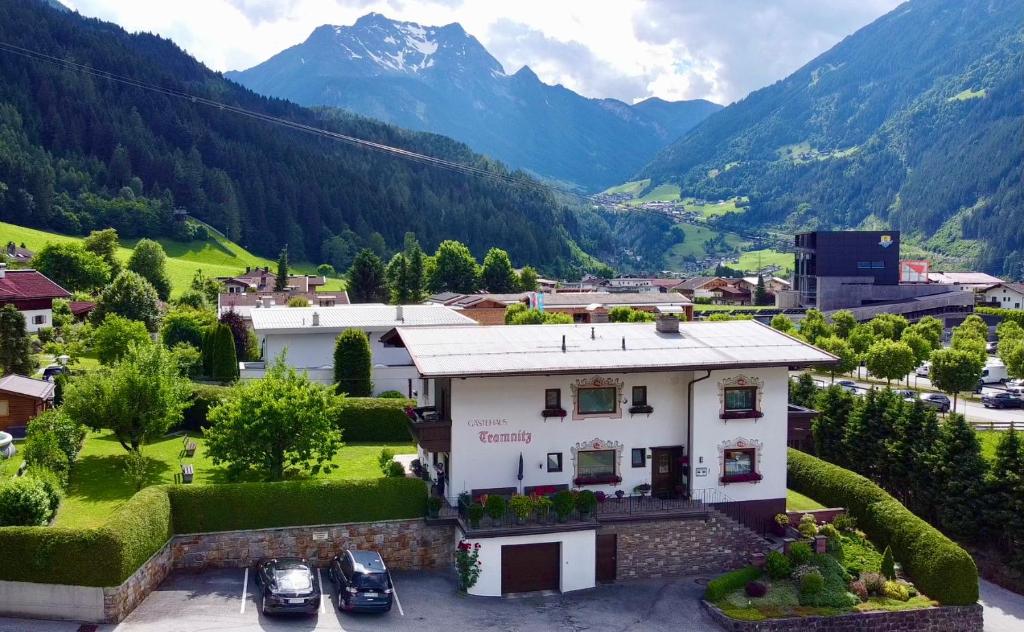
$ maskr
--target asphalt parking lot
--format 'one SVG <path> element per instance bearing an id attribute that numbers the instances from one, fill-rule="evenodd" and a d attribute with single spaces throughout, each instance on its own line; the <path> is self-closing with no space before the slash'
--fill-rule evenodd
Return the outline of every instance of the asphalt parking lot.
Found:
<path id="1" fill-rule="evenodd" d="M 119 626 L 100 626 L 100 631 L 149 632 L 271 630 L 343 630 L 348 632 L 406 630 L 506 630 L 679 631 L 718 629 L 700 610 L 698 601 L 704 587 L 693 578 L 631 581 L 563 595 L 534 595 L 504 599 L 471 597 L 456 593 L 453 577 L 439 573 L 393 573 L 395 588 L 402 607 L 385 614 L 354 614 L 338 612 L 333 599 L 323 601 L 322 612 L 315 616 L 263 616 L 258 613 L 251 573 L 243 594 L 244 571 L 231 569 L 172 575 Z M 324 574 L 325 589 L 332 586 Z"/>

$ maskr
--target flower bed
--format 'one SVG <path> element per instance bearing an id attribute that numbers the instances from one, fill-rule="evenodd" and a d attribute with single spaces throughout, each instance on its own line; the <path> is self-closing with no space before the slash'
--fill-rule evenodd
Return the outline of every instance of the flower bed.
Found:
<path id="1" fill-rule="evenodd" d="M 750 567 L 722 575 L 709 583 L 705 599 L 731 618 L 744 621 L 756 621 L 790 617 L 831 616 L 854 612 L 895 611 L 929 608 L 939 605 L 921 593 L 894 568 L 887 567 L 884 558 L 869 540 L 848 521 L 842 531 L 830 525 L 821 528 L 820 533 L 828 538 L 828 553 L 816 555 L 805 542 L 793 543 L 787 556 L 774 551 L 768 555 L 762 568 Z M 883 569 L 890 574 L 889 579 L 882 575 Z"/>

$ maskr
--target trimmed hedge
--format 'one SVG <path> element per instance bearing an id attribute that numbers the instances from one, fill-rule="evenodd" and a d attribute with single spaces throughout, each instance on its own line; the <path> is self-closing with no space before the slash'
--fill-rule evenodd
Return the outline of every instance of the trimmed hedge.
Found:
<path id="1" fill-rule="evenodd" d="M 423 517 L 426 509 L 427 489 L 421 480 L 388 478 L 368 481 L 297 481 L 273 483 L 250 483 L 180 486 L 169 487 L 175 530 L 178 534 L 369 521 Z"/>
<path id="2" fill-rule="evenodd" d="M 762 574 L 761 569 L 754 566 L 748 566 L 743 568 L 723 574 L 709 581 L 705 590 L 704 599 L 710 602 L 716 602 L 731 592 L 746 586 L 748 582 L 754 581 L 760 578 Z"/>
<path id="3" fill-rule="evenodd" d="M 343 430 L 342 439 L 347 442 L 408 442 L 412 440 L 408 426 L 408 418 L 405 412 L 406 407 L 415 406 L 415 402 L 409 399 L 381 398 L 367 398 L 345 397 L 338 420 L 338 426 Z"/>
<path id="4" fill-rule="evenodd" d="M 995 316 L 999 317 L 1004 321 L 1012 321 L 1024 327 L 1024 311 L 989 307 L 976 307 L 975 312 L 979 314 Z"/>
<path id="5" fill-rule="evenodd" d="M 103 526 L 93 529 L 74 529 L 55 527 L 0 527 L 0 549 L 3 553 L 3 563 L 0 567 L 0 580 L 92 586 L 115 586 L 120 584 L 171 538 L 170 507 L 165 488 L 157 486 L 144 489 L 118 508 Z"/>
<path id="6" fill-rule="evenodd" d="M 978 573 L 974 561 L 967 552 L 925 521 L 915 515 L 882 489 L 863 476 L 791 448 L 788 457 L 788 487 L 830 506 L 845 508 L 878 547 L 890 547 L 893 554 L 923 593 L 945 605 L 971 605 L 978 601 Z"/>

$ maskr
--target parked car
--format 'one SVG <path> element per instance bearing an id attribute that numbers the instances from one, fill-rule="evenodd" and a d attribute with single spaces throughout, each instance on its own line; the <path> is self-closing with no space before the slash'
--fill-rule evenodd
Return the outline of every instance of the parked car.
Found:
<path id="1" fill-rule="evenodd" d="M 997 342 L 991 341 L 986 342 L 986 353 L 992 355 L 997 354 Z"/>
<path id="2" fill-rule="evenodd" d="M 926 362 L 921 365 L 915 370 L 915 374 L 919 377 L 929 377 L 931 365 L 930 362 Z"/>
<path id="3" fill-rule="evenodd" d="M 903 389 L 901 390 L 895 390 L 896 394 L 903 398 L 905 402 L 906 401 L 911 402 L 917 399 L 917 394 L 915 391 L 907 389 Z"/>
<path id="4" fill-rule="evenodd" d="M 339 609 L 350 611 L 365 611 L 386 612 L 391 609 L 393 601 L 393 584 L 390 574 L 379 553 L 375 551 L 347 550 L 334 557 L 329 568 L 329 576 L 335 586 Z"/>
<path id="5" fill-rule="evenodd" d="M 985 408 L 1021 408 L 1024 404 L 1024 400 L 1013 394 L 1006 392 L 996 392 L 982 395 L 982 403 Z"/>
<path id="6" fill-rule="evenodd" d="M 67 367 L 59 364 L 51 364 L 44 369 L 42 375 L 43 380 L 53 381 L 57 375 L 62 374 L 68 375 L 70 372 Z"/>
<path id="7" fill-rule="evenodd" d="M 986 365 L 982 371 L 980 381 L 983 384 L 992 384 L 1005 382 L 1008 378 L 1007 370 L 1004 364 L 1000 363 L 992 363 Z"/>
<path id="8" fill-rule="evenodd" d="M 858 388 L 855 382 L 851 380 L 839 380 L 834 383 L 843 390 L 852 393 L 857 394 Z"/>
<path id="9" fill-rule="evenodd" d="M 947 395 L 940 393 L 922 393 L 920 396 L 920 400 L 927 406 L 932 407 L 943 413 L 948 413 L 951 409 L 951 401 Z"/>
<path id="10" fill-rule="evenodd" d="M 257 562 L 255 568 L 255 581 L 259 591 L 258 596 L 260 609 L 263 614 L 280 613 L 297 613 L 314 614 L 318 612 L 322 595 L 314 570 L 304 558 L 264 558 Z"/>

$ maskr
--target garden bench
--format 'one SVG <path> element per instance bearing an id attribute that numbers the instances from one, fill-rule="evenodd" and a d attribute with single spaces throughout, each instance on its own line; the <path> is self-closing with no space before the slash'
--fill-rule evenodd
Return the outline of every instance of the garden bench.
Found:
<path id="1" fill-rule="evenodd" d="M 197 448 L 197 444 L 193 441 L 186 443 L 185 452 L 186 456 L 190 457 L 194 456 L 194 454 Z"/>
<path id="2" fill-rule="evenodd" d="M 181 467 L 182 482 L 187 484 L 192 483 L 193 479 L 194 473 L 193 465 L 189 464 L 182 464 Z"/>

